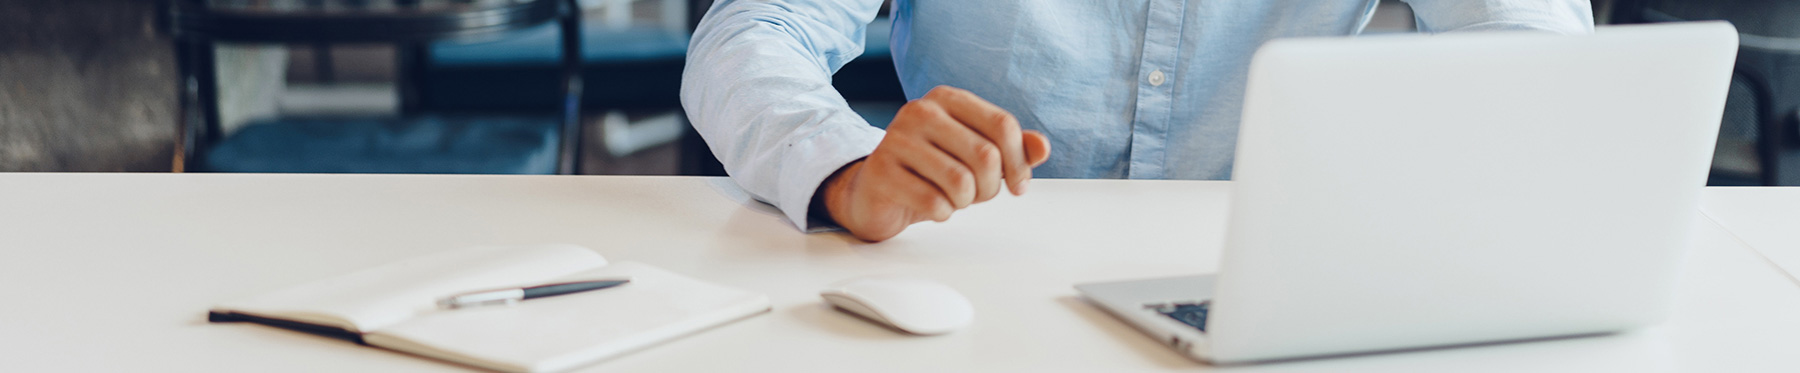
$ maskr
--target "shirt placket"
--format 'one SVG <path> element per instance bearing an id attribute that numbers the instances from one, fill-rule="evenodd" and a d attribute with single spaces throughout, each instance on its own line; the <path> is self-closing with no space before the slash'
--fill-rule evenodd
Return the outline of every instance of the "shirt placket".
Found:
<path id="1" fill-rule="evenodd" d="M 1136 102 L 1130 148 L 1128 178 L 1135 179 L 1159 179 L 1167 177 L 1165 170 L 1167 137 L 1175 76 L 1172 70 L 1176 62 L 1186 0 L 1151 0 L 1143 38 L 1144 42 L 1138 68 Z"/>

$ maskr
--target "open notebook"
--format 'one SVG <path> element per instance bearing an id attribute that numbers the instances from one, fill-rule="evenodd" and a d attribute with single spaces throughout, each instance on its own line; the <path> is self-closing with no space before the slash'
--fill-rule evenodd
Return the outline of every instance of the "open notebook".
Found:
<path id="1" fill-rule="evenodd" d="M 607 263 L 598 253 L 572 244 L 523 247 L 479 247 L 437 253 L 220 304 L 210 310 L 209 319 L 214 322 L 247 321 L 347 339 L 359 343 L 501 371 L 538 372 L 566 370 L 767 311 L 771 307 L 767 297 L 709 283 L 636 262 Z M 608 289 L 523 301 L 516 305 L 439 310 L 435 303 L 439 297 L 467 291 L 621 276 L 632 278 L 631 283 Z"/>

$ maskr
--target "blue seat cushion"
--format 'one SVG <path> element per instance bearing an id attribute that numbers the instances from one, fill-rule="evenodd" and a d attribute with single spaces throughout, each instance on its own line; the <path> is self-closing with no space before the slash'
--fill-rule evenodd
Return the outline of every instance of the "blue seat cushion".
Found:
<path id="1" fill-rule="evenodd" d="M 412 118 L 329 118 L 285 119 L 249 124 L 212 146 L 201 161 L 202 171 L 227 172 L 302 173 L 442 173 L 467 174 L 556 174 L 561 124 L 553 118 L 507 117 L 422 116 Z"/>
<path id="2" fill-rule="evenodd" d="M 428 61 L 420 73 L 420 108 L 430 111 L 500 111 L 555 110 L 563 101 L 560 96 L 560 28 L 553 24 L 495 36 L 481 41 L 444 41 L 431 44 Z M 584 95 L 581 106 L 591 108 L 656 110 L 681 107 L 679 92 L 689 38 L 687 31 L 644 27 L 614 29 L 595 22 L 584 22 L 582 34 Z M 851 101 L 905 101 L 895 73 L 888 44 L 891 21 L 881 17 L 868 27 L 865 53 L 839 70 L 832 80 L 841 95 Z"/>
<path id="3" fill-rule="evenodd" d="M 448 41 L 435 43 L 430 47 L 429 60 L 420 72 L 419 103 L 423 110 L 489 111 L 555 110 L 564 101 L 561 95 L 560 35 L 558 26 L 553 24 L 499 36 L 491 41 L 477 42 Z M 592 108 L 656 108 L 679 107 L 679 86 L 689 37 L 685 31 L 646 28 L 612 29 L 585 22 L 582 35 L 583 77 L 586 89 L 581 105 Z"/>
<path id="4" fill-rule="evenodd" d="M 482 40 L 452 40 L 433 43 L 430 48 L 432 65 L 444 67 L 511 66 L 556 66 L 560 64 L 560 25 L 550 24 Z M 687 32 L 656 27 L 639 27 L 613 28 L 597 22 L 583 22 L 581 35 L 583 61 L 588 64 L 625 63 L 643 61 L 682 61 L 685 57 L 690 37 Z M 868 26 L 865 36 L 865 51 L 859 58 L 875 59 L 891 61 L 889 41 L 893 21 L 887 18 L 878 18 Z"/>
<path id="5" fill-rule="evenodd" d="M 430 49 L 432 65 L 446 67 L 505 66 L 558 66 L 561 62 L 560 26 L 554 24 L 523 30 L 491 40 L 479 41 L 449 41 L 434 43 Z M 684 59 L 689 37 L 686 32 L 654 28 L 637 28 L 611 29 L 595 23 L 583 23 L 582 38 L 583 62 L 596 63 L 660 60 L 680 61 Z"/>

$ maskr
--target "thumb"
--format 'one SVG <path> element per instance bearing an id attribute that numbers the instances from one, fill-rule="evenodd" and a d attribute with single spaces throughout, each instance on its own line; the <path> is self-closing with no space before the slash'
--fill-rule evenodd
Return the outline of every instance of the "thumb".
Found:
<path id="1" fill-rule="evenodd" d="M 1033 167 L 1039 166 L 1047 160 L 1050 153 L 1050 144 L 1048 138 L 1040 132 L 1033 130 L 1024 130 L 1022 133 L 1023 148 L 1027 162 Z"/>

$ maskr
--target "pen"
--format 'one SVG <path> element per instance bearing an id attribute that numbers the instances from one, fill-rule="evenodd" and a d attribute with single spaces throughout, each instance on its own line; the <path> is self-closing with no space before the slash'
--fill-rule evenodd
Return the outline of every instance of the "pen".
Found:
<path id="1" fill-rule="evenodd" d="M 569 294 L 604 289 L 630 283 L 631 278 L 608 278 L 603 279 L 546 284 L 526 287 L 485 290 L 455 294 L 439 299 L 437 303 L 440 309 L 454 309 L 477 306 L 502 304 L 511 305 L 523 300 Z"/>

